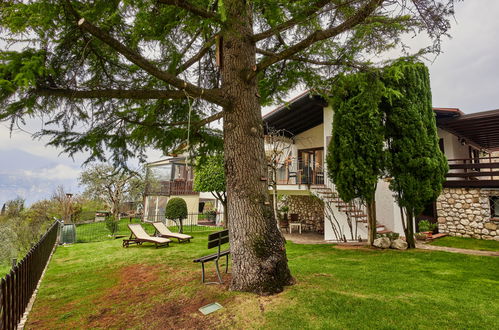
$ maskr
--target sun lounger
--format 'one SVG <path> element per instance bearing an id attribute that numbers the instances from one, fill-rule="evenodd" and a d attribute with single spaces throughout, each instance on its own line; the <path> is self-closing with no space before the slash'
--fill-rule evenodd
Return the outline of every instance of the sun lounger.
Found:
<path id="1" fill-rule="evenodd" d="M 153 225 L 156 230 L 156 234 L 157 234 L 162 237 L 170 238 L 174 238 L 178 239 L 179 243 L 186 242 L 190 242 L 190 241 L 193 237 L 189 235 L 178 233 L 171 232 L 165 224 L 161 222 L 154 222 Z"/>
<path id="2" fill-rule="evenodd" d="M 132 244 L 136 244 L 140 245 L 145 242 L 154 243 L 157 248 L 161 246 L 168 246 L 171 241 L 167 238 L 157 237 L 150 236 L 143 228 L 140 224 L 136 223 L 137 224 L 128 224 L 128 228 L 131 230 L 131 235 L 129 239 L 123 239 L 123 247 L 127 247 Z"/>

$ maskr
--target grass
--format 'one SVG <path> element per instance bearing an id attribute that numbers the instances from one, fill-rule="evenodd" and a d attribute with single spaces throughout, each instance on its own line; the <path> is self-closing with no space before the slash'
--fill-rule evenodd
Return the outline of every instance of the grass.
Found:
<path id="1" fill-rule="evenodd" d="M 2 279 L 5 275 L 9 273 L 11 269 L 11 267 L 10 265 L 0 264 L 0 279 Z"/>
<path id="2" fill-rule="evenodd" d="M 404 328 L 427 329 L 432 328 L 457 329 L 480 328 L 489 329 L 496 328 L 499 321 L 499 296 L 497 271 L 499 267 L 499 258 L 456 254 L 423 250 L 404 251 L 359 249 L 355 250 L 338 249 L 330 245 L 307 245 L 287 244 L 289 264 L 297 284 L 287 288 L 283 293 L 268 297 L 260 297 L 252 294 L 228 291 L 226 286 L 200 284 L 200 265 L 192 263 L 192 259 L 206 254 L 206 233 L 198 233 L 189 244 L 173 244 L 168 248 L 156 249 L 150 245 L 122 248 L 120 239 L 97 243 L 77 244 L 58 248 L 49 266 L 27 325 L 27 329 L 80 328 L 263 328 L 280 329 L 298 328 L 313 329 L 395 329 Z M 204 317 L 196 309 L 215 300 L 225 306 L 222 310 Z M 213 264 L 207 266 L 208 275 L 213 276 Z"/>
<path id="3" fill-rule="evenodd" d="M 432 245 L 450 247 L 466 249 L 488 251 L 499 251 L 499 241 L 487 240 L 483 240 L 479 239 L 458 237 L 447 236 L 436 240 L 430 243 Z"/>

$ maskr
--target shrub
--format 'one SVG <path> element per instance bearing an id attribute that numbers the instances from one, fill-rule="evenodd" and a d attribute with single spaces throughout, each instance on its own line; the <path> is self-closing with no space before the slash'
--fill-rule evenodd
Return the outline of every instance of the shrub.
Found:
<path id="1" fill-rule="evenodd" d="M 180 219 L 184 219 L 186 218 L 188 213 L 187 210 L 187 205 L 184 199 L 176 197 L 175 198 L 171 198 L 168 202 L 166 207 L 165 214 L 166 219 L 170 219 L 175 220 Z"/>
<path id="2" fill-rule="evenodd" d="M 435 230 L 437 228 L 437 224 L 435 223 L 431 223 L 427 220 L 423 220 L 421 221 L 420 221 L 418 225 L 419 225 L 419 231 L 422 232 L 426 232 Z"/>
<path id="3" fill-rule="evenodd" d="M 118 222 L 120 222 L 113 217 L 106 217 L 105 223 L 106 227 L 110 232 L 112 236 L 114 236 L 118 229 Z"/>
<path id="4" fill-rule="evenodd" d="M 204 213 L 206 214 L 206 218 L 210 221 L 215 221 L 217 213 L 215 210 L 211 210 Z"/>

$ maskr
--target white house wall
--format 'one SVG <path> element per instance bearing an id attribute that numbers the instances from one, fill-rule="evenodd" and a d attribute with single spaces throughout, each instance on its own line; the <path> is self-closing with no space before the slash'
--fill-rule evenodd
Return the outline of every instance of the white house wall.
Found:
<path id="1" fill-rule="evenodd" d="M 461 144 L 458 137 L 451 133 L 440 128 L 438 128 L 438 137 L 443 138 L 444 144 L 444 152 L 447 159 L 465 159 L 469 158 L 469 145 L 465 144 L 465 145 Z"/>
<path id="2" fill-rule="evenodd" d="M 385 225 L 386 229 L 401 234 L 399 235 L 404 235 L 401 219 L 400 210 L 394 197 L 393 198 L 393 193 L 389 188 L 389 182 L 379 179 L 375 196 L 376 204 L 377 219 L 379 223 Z"/>

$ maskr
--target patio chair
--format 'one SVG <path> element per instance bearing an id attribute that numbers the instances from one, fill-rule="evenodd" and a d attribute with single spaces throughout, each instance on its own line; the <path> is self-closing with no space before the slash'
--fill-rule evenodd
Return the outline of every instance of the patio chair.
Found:
<path id="1" fill-rule="evenodd" d="M 298 214 L 291 214 L 290 217 L 289 227 L 289 231 L 290 235 L 292 233 L 292 229 L 293 227 L 297 227 L 299 231 L 299 234 L 301 234 L 302 229 L 302 225 L 300 220 Z"/>
<path id="2" fill-rule="evenodd" d="M 155 234 L 161 237 L 170 238 L 177 238 L 179 243 L 186 242 L 190 242 L 190 239 L 194 238 L 192 236 L 180 233 L 175 233 L 170 231 L 168 227 L 162 222 L 155 222 L 151 224 L 155 227 L 156 233 Z"/>
<path id="3" fill-rule="evenodd" d="M 123 247 L 127 247 L 132 244 L 140 245 L 145 242 L 154 243 L 157 248 L 161 246 L 168 246 L 171 241 L 170 239 L 159 237 L 154 237 L 149 235 L 143 228 L 140 224 L 136 223 L 137 224 L 128 224 L 128 228 L 130 229 L 131 233 L 130 238 L 123 240 Z"/>

